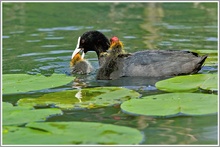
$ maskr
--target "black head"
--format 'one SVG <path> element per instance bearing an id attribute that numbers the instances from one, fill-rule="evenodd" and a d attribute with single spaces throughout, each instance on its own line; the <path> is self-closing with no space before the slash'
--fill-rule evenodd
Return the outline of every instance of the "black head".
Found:
<path id="1" fill-rule="evenodd" d="M 83 49 L 84 53 L 88 52 L 89 51 L 95 51 L 97 54 L 99 58 L 100 53 L 105 52 L 107 51 L 110 46 L 110 42 L 109 41 L 106 37 L 105 35 L 98 31 L 87 31 L 89 32 L 85 32 L 81 37 L 80 41 L 79 48 Z"/>

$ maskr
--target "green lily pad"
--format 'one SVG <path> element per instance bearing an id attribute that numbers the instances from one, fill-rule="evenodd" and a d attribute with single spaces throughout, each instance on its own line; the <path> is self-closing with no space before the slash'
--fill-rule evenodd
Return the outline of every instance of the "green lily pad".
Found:
<path id="1" fill-rule="evenodd" d="M 140 94 L 132 90 L 124 88 L 116 87 L 99 87 L 95 88 L 88 88 L 77 90 L 70 90 L 52 93 L 46 94 L 38 98 L 23 98 L 19 100 L 17 104 L 21 106 L 23 105 L 28 106 L 26 105 L 35 106 L 50 106 L 50 105 L 64 109 L 94 108 L 100 107 L 109 106 L 116 104 L 120 104 L 124 101 L 128 100 L 132 98 L 137 98 L 141 95 Z"/>
<path id="2" fill-rule="evenodd" d="M 186 115 L 201 115 L 217 113 L 218 109 L 218 100 L 217 95 L 211 94 L 186 93 L 167 93 L 169 94 L 164 94 L 148 96 L 144 97 L 141 99 L 133 99 L 122 103 L 121 108 L 123 112 L 136 115 L 158 116 L 165 116 Z"/>
<path id="3" fill-rule="evenodd" d="M 217 74 L 197 74 L 193 75 L 179 76 L 175 77 L 160 81 L 155 84 L 156 88 L 163 91 L 172 92 L 192 92 L 196 91 L 200 88 L 206 90 L 216 91 L 218 90 L 218 86 L 217 81 L 218 81 Z"/>
<path id="4" fill-rule="evenodd" d="M 3 125 L 21 125 L 29 122 L 38 121 L 42 121 L 47 120 L 45 119 L 51 115 L 60 114 L 62 114 L 62 112 L 61 110 L 56 108 L 42 109 L 33 109 L 33 107 L 27 107 L 29 106 L 24 107 L 18 106 L 13 106 L 13 105 L 9 103 L 3 102 L 3 121 Z"/>
<path id="5" fill-rule="evenodd" d="M 107 145 L 116 144 L 137 144 L 141 143 L 143 139 L 143 135 L 139 130 L 132 128 L 123 126 L 119 126 L 110 124 L 106 124 L 90 122 L 45 122 L 41 123 L 30 123 L 26 125 L 26 128 L 18 127 L 4 126 L 3 131 L 3 145 L 14 145 L 12 144 L 21 145 L 25 145 L 29 144 L 34 145 L 40 145 L 71 144 L 109 144 Z"/>
<path id="6" fill-rule="evenodd" d="M 2 90 L 3 94 L 15 93 L 19 93 L 31 91 L 39 90 L 56 87 L 61 86 L 70 82 L 74 79 L 74 77 L 68 76 L 61 74 L 54 74 L 48 77 L 47 77 L 43 75 L 37 75 L 19 74 L 3 74 L 3 88 Z"/>
<path id="7" fill-rule="evenodd" d="M 201 89 L 213 91 L 217 91 L 218 89 L 218 82 L 217 84 L 218 80 L 217 74 L 214 74 L 212 75 L 205 80 L 200 86 Z"/>

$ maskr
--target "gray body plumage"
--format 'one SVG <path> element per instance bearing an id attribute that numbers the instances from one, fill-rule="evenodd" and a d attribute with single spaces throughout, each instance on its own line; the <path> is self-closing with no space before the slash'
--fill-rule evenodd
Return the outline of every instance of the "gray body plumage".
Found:
<path id="1" fill-rule="evenodd" d="M 135 76 L 154 77 L 173 76 L 180 75 L 197 73 L 201 68 L 204 62 L 207 57 L 207 55 L 203 56 L 199 56 L 195 53 L 190 52 L 186 51 L 164 50 L 149 50 L 145 51 L 141 51 L 134 53 L 129 56 L 125 57 L 117 57 L 107 58 L 104 64 L 103 62 L 102 65 L 97 74 L 97 79 L 116 79 L 123 76 Z"/>

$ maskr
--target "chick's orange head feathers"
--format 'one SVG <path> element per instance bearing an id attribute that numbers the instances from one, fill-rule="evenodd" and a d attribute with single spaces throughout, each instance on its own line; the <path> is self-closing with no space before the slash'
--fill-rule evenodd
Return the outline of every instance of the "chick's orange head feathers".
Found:
<path id="1" fill-rule="evenodd" d="M 82 60 L 81 56 L 78 52 L 74 57 L 74 58 L 71 59 L 70 65 L 73 66 L 77 63 L 77 62 Z"/>
<path id="2" fill-rule="evenodd" d="M 110 48 L 115 47 L 113 46 L 118 46 L 123 47 L 123 45 L 121 41 L 120 41 L 118 37 L 114 36 L 110 39 Z"/>

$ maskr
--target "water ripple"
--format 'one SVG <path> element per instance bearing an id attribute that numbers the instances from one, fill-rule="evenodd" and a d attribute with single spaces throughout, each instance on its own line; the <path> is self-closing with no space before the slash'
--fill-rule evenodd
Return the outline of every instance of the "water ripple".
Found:
<path id="1" fill-rule="evenodd" d="M 39 34 L 30 34 L 30 36 L 39 36 Z"/>
<path id="2" fill-rule="evenodd" d="M 17 34 L 24 33 L 24 31 L 12 31 L 14 32 L 10 32 L 10 34 Z"/>
<path id="3" fill-rule="evenodd" d="M 51 54 L 55 54 L 66 53 L 72 53 L 72 50 L 56 50 L 48 52 Z"/>
<path id="4" fill-rule="evenodd" d="M 31 56 L 42 55 L 44 53 L 25 53 L 27 54 L 23 54 L 16 56 L 19 57 L 24 57 Z"/>
<path id="5" fill-rule="evenodd" d="M 26 42 L 40 42 L 42 40 L 26 40 Z"/>
<path id="6" fill-rule="evenodd" d="M 35 61 L 42 62 L 49 61 L 53 61 L 57 59 L 57 57 L 47 57 L 43 58 L 35 59 Z"/>
<path id="7" fill-rule="evenodd" d="M 192 40 L 188 39 L 175 39 L 171 38 L 170 41 L 181 42 L 188 42 Z"/>
<path id="8" fill-rule="evenodd" d="M 173 25 L 166 23 L 162 23 L 162 25 L 166 27 L 168 29 L 192 29 L 192 27 L 191 26 L 177 25 Z"/>
<path id="9" fill-rule="evenodd" d="M 28 53 L 19 55 L 16 57 L 21 57 L 34 56 L 43 55 L 56 54 L 68 53 L 72 53 L 72 50 L 53 50 L 55 51 L 51 51 L 44 53 L 46 52 L 42 53 L 40 52 L 32 53 Z"/>
<path id="10" fill-rule="evenodd" d="M 111 32 L 113 30 L 107 29 L 100 29 L 97 31 L 104 32 Z"/>
<path id="11" fill-rule="evenodd" d="M 59 45 L 42 45 L 41 47 L 45 48 L 49 48 L 60 47 Z"/>
<path id="12" fill-rule="evenodd" d="M 47 40 L 60 40 L 65 38 L 63 37 L 47 37 L 43 39 Z"/>
<path id="13" fill-rule="evenodd" d="M 219 40 L 215 37 L 208 37 L 207 36 L 206 41 L 213 41 L 217 42 Z"/>
<path id="14" fill-rule="evenodd" d="M 55 31 L 73 31 L 83 29 L 83 27 L 81 26 L 68 26 L 66 27 L 60 27 L 46 28 L 39 28 L 38 31 L 48 32 Z"/>
<path id="15" fill-rule="evenodd" d="M 133 36 L 124 36 L 123 38 L 129 39 L 133 39 L 137 37 Z"/>
<path id="16" fill-rule="evenodd" d="M 2 36 L 3 39 L 10 38 L 10 36 Z"/>

